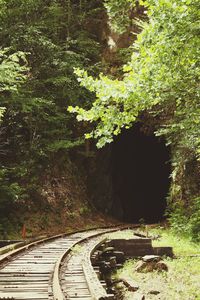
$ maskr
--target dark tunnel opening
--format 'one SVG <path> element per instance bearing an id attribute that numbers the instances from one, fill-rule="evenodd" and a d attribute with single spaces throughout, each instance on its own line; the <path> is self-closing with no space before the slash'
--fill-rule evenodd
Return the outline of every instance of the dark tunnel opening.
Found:
<path id="1" fill-rule="evenodd" d="M 170 160 L 170 149 L 165 145 L 164 141 L 156 137 L 152 134 L 148 135 L 141 131 L 141 125 L 138 124 L 130 129 L 125 131 L 118 137 L 116 139 L 112 146 L 111 154 L 113 197 L 113 206 L 118 207 L 118 211 L 120 208 L 120 218 L 126 222 L 137 222 L 142 220 L 146 223 L 153 223 L 161 221 L 165 219 L 166 199 L 170 185 L 170 180 L 169 178 L 171 169 Z"/>

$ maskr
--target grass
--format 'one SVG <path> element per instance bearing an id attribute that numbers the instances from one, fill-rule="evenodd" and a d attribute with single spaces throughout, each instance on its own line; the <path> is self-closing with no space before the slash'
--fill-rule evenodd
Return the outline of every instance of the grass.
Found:
<path id="1" fill-rule="evenodd" d="M 192 242 L 188 237 L 184 236 L 176 235 L 169 229 L 166 229 L 158 228 L 151 231 L 149 232 L 154 235 L 161 235 L 161 237 L 157 240 L 153 241 L 153 246 L 169 246 L 173 247 L 175 256 L 183 256 L 200 254 L 200 244 Z"/>
<path id="2" fill-rule="evenodd" d="M 169 271 L 167 272 L 158 272 L 156 271 L 148 273 L 140 273 L 133 271 L 137 260 L 131 260 L 127 261 L 122 269 L 117 272 L 117 277 L 129 277 L 136 281 L 139 286 L 139 292 L 145 295 L 145 299 L 150 300 L 150 299 L 175 300 L 200 300 L 200 257 L 191 257 L 194 255 L 200 254 L 200 245 L 193 243 L 186 237 L 176 236 L 168 229 L 156 228 L 158 229 L 153 229 L 148 233 L 155 235 L 159 234 L 161 236 L 159 240 L 153 242 L 153 246 L 172 246 L 176 259 L 164 258 L 164 262 L 168 265 Z M 127 291 L 125 298 L 132 300 L 133 294 Z M 148 293 L 153 290 L 154 291 L 159 291 L 159 294 L 155 295 Z"/>

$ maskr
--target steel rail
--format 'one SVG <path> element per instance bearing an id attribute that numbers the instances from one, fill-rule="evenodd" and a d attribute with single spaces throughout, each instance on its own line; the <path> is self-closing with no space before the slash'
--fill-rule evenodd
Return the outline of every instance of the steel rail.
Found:
<path id="1" fill-rule="evenodd" d="M 5 299 L 14 296 L 13 299 L 52 299 L 63 300 L 65 297 L 60 286 L 59 278 L 59 274 L 62 263 L 67 254 L 71 252 L 71 250 L 74 246 L 82 241 L 86 241 L 91 236 L 99 235 L 99 233 L 93 233 L 92 231 L 103 230 L 102 234 L 105 232 L 115 231 L 124 228 L 137 227 L 133 225 L 120 225 L 122 224 L 107 228 L 105 227 L 100 229 L 96 228 L 85 231 L 83 230 L 72 233 L 68 233 L 60 234 L 33 242 L 16 250 L 10 252 L 2 258 L 0 260 L 0 299 Z M 44 291 L 47 287 L 47 280 L 49 287 L 49 296 L 44 296 L 46 295 Z M 42 280 L 39 284 L 40 288 L 37 285 L 37 281 L 41 276 Z M 31 294 L 32 288 L 35 298 Z M 41 297 L 39 295 L 42 288 Z M 27 260 L 30 256 L 30 262 Z M 84 235 L 83 239 L 80 235 Z M 67 247 L 67 251 L 63 248 Z M 42 285 L 42 281 L 46 283 Z M 12 293 L 12 286 L 14 291 Z M 42 255 L 38 252 L 41 251 Z M 54 261 L 51 261 L 52 257 Z M 50 277 L 51 275 L 51 279 L 47 279 Z M 25 295 L 27 290 L 27 296 Z"/>
<path id="2" fill-rule="evenodd" d="M 101 232 L 93 234 L 92 235 L 79 240 L 74 243 L 70 249 L 67 249 L 67 251 L 61 255 L 59 259 L 56 264 L 53 277 L 53 289 L 54 299 L 57 300 L 61 300 L 66 299 L 64 294 L 62 290 L 62 285 L 61 287 L 59 275 L 60 275 L 60 270 L 62 266 L 63 262 L 66 258 L 72 251 L 73 247 L 90 239 L 90 238 L 94 238 L 105 234 L 119 230 L 120 230 L 120 227 L 118 227 L 114 229 L 112 228 L 113 229 L 106 228 L 108 229 L 103 232 Z M 83 271 L 86 270 L 86 263 L 84 263 Z M 94 271 L 93 275 L 95 274 L 95 276 L 96 276 L 95 272 Z M 106 293 L 103 294 L 106 296 Z M 92 267 L 90 270 L 92 271 Z"/>
<path id="3" fill-rule="evenodd" d="M 77 270 L 72 270 L 71 276 L 74 277 L 74 272 L 77 271 L 78 277 L 81 276 L 80 271 L 80 266 L 81 264 L 82 270 L 82 274 L 84 274 L 85 280 L 87 284 L 88 289 L 92 297 L 86 299 L 91 299 L 95 300 L 100 299 L 113 299 L 113 295 L 109 295 L 101 284 L 98 278 L 96 273 L 91 264 L 90 258 L 92 254 L 95 250 L 102 242 L 102 240 L 97 240 L 92 246 L 85 251 L 83 246 L 82 254 L 84 257 L 81 262 L 79 257 L 80 264 L 77 268 Z M 76 256 L 72 252 L 72 248 L 65 251 L 57 262 L 54 274 L 54 283 L 53 288 L 55 300 L 72 299 L 76 298 L 82 300 L 82 296 L 74 291 L 70 292 L 73 296 L 68 296 L 69 292 L 66 287 L 64 292 L 63 283 L 65 284 L 64 280 L 61 275 L 61 270 L 71 253 L 72 253 L 71 257 Z M 89 245 L 90 241 L 107 233 L 130 228 L 138 228 L 140 225 L 122 226 L 118 226 L 114 228 L 107 228 L 107 230 L 93 234 L 76 242 L 75 245 L 82 246 L 86 240 Z M 74 284 L 74 280 L 68 278 L 67 280 L 69 287 Z M 72 265 L 75 265 L 75 261 L 74 259 Z M 67 265 L 65 268 L 67 269 Z M 66 273 L 70 273 L 70 271 Z"/>
<path id="4" fill-rule="evenodd" d="M 15 249 L 10 251 L 9 248 L 8 249 L 9 251 L 6 253 L 1 255 L 0 258 L 0 268 L 1 270 L 1 265 L 5 262 L 9 261 L 12 258 L 23 252 L 41 244 L 44 243 L 52 241 L 62 237 L 66 237 L 71 235 L 71 234 L 84 232 L 86 231 L 90 231 L 94 230 L 110 228 L 114 228 L 118 226 L 122 226 L 129 228 L 133 226 L 133 227 L 138 225 L 134 225 L 130 224 L 128 225 L 122 224 L 116 224 L 116 225 L 97 227 L 93 227 L 89 229 L 86 230 L 86 229 L 79 230 L 66 233 L 63 233 L 40 239 L 32 241 L 29 242 L 24 245 L 24 243 L 22 242 L 18 242 L 19 246 Z M 23 243 L 22 247 L 21 245 L 20 247 L 20 243 Z"/>

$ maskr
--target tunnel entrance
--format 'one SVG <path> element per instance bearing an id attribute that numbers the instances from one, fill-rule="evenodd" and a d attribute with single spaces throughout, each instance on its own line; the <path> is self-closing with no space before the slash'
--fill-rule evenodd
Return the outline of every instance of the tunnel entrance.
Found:
<path id="1" fill-rule="evenodd" d="M 113 208 L 120 210 L 120 218 L 126 222 L 137 222 L 142 219 L 146 223 L 152 223 L 164 220 L 164 214 L 166 207 L 166 197 L 168 193 L 170 185 L 170 179 L 169 179 L 171 167 L 170 162 L 170 150 L 163 141 L 151 134 L 146 135 L 145 133 L 141 131 L 141 124 L 137 124 L 133 128 L 123 131 L 121 135 L 117 137 L 112 146 L 111 151 L 111 170 L 113 193 Z"/>

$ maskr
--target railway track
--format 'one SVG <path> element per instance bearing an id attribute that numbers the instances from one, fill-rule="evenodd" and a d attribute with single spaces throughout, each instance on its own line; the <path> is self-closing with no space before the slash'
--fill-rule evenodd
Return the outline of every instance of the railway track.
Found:
<path id="1" fill-rule="evenodd" d="M 24 247 L 5 257 L 0 264 L 0 299 L 33 300 L 48 300 L 80 299 L 84 300 L 99 299 L 109 299 L 111 298 L 105 291 L 99 281 L 90 263 L 90 258 L 89 254 L 95 246 L 102 238 L 103 234 L 121 229 L 122 227 L 104 228 L 70 234 L 68 235 L 58 236 L 38 242 L 34 243 L 29 247 Z"/>

